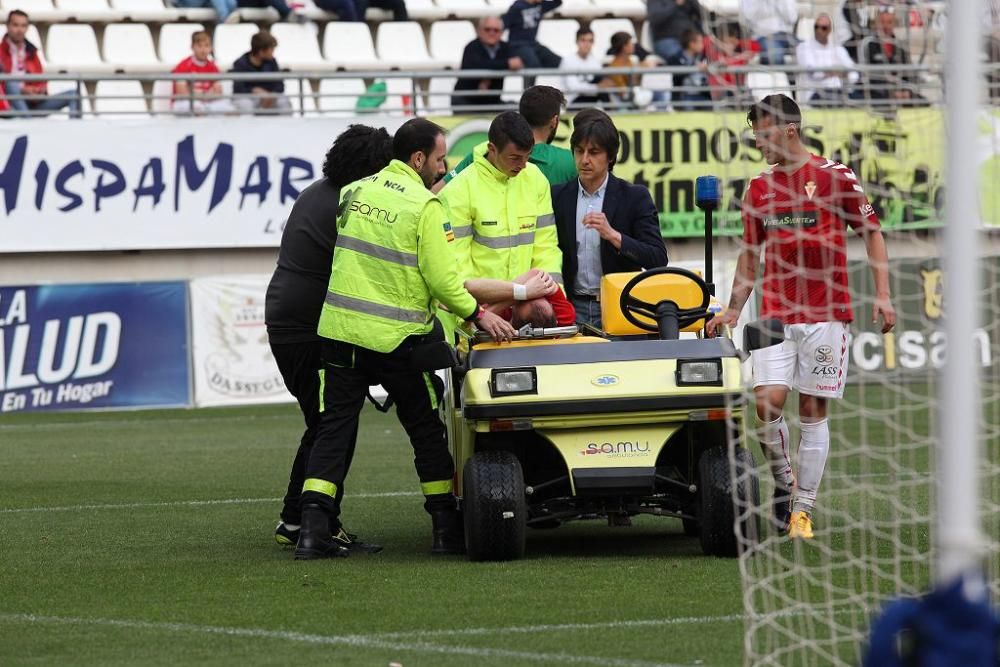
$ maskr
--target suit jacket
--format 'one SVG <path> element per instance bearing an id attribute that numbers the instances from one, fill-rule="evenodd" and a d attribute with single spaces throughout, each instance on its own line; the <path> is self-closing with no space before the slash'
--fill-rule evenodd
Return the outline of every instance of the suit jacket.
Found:
<path id="1" fill-rule="evenodd" d="M 600 245 L 602 273 L 628 272 L 668 265 L 668 256 L 660 231 L 658 212 L 647 188 L 626 182 L 610 173 L 602 209 L 612 228 L 623 234 L 621 248 L 617 251 L 610 242 L 602 239 Z M 557 228 L 559 246 L 563 257 L 563 277 L 567 296 L 573 296 L 578 267 L 576 224 L 576 211 L 580 185 L 578 178 L 569 182 L 553 186 L 552 199 Z"/>

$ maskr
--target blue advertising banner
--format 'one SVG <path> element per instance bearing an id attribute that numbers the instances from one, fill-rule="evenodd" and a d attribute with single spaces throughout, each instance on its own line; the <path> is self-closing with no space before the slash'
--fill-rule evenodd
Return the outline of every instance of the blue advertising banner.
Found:
<path id="1" fill-rule="evenodd" d="M 189 360 L 187 292 L 185 282 L 156 282 L 0 287 L 0 413 L 52 410 L 188 406 L 191 400 Z"/>

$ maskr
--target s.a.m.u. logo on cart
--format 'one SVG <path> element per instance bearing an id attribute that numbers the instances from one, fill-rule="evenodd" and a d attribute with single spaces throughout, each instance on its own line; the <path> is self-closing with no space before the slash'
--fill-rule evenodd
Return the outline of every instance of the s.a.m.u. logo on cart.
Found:
<path id="1" fill-rule="evenodd" d="M 618 376 L 611 374 L 605 374 L 594 377 L 591 381 L 592 384 L 599 387 L 604 387 L 613 386 L 620 383 L 620 379 Z"/>
<path id="2" fill-rule="evenodd" d="M 601 455 L 611 457 L 643 457 L 649 454 L 651 450 L 649 441 L 638 441 L 631 441 L 605 442 L 601 443 L 591 442 L 584 449 L 580 450 L 580 454 L 585 456 L 596 455 Z"/>

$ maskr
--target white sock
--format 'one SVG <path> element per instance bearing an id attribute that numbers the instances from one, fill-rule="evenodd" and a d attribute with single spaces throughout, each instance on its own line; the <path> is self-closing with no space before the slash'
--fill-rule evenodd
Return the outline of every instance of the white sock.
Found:
<path id="1" fill-rule="evenodd" d="M 759 432 L 759 439 L 776 484 L 781 488 L 790 491 L 794 482 L 789 453 L 789 432 L 783 416 L 774 421 L 762 423 Z"/>
<path id="2" fill-rule="evenodd" d="M 818 491 L 825 467 L 830 447 L 830 435 L 827 418 L 815 423 L 801 422 L 801 440 L 798 452 L 798 482 L 796 494 L 793 503 L 793 511 L 804 511 L 810 514 L 814 507 Z"/>

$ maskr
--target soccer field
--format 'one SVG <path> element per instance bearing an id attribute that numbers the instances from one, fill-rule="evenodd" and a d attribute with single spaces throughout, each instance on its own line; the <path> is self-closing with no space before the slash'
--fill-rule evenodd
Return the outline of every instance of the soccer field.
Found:
<path id="1" fill-rule="evenodd" d="M 3 460 L 0 512 L 4 564 L 0 576 L 0 650 L 4 664 L 172 664 L 192 662 L 274 664 L 309 661 L 341 665 L 696 665 L 736 665 L 743 660 L 744 619 L 738 561 L 703 557 L 697 539 L 684 537 L 679 521 L 639 516 L 632 527 L 611 529 L 598 522 L 565 526 L 555 531 L 529 531 L 527 558 L 511 563 L 469 563 L 462 557 L 430 557 L 430 524 L 422 509 L 410 449 L 395 418 L 366 408 L 344 509 L 347 528 L 386 546 L 384 553 L 322 562 L 294 562 L 291 551 L 274 544 L 272 533 L 302 421 L 295 407 L 289 405 L 260 408 L 13 416 L 0 423 L 0 456 Z M 851 471 L 848 463 L 831 460 L 830 481 Z M 856 420 L 843 420 L 841 437 L 860 437 Z M 912 458 L 926 466 L 926 455 Z"/>
<path id="2" fill-rule="evenodd" d="M 322 562 L 293 562 L 291 551 L 274 544 L 272 533 L 302 421 L 294 405 L 249 409 L 48 415 L 6 418 L 0 430 L 4 482 L 0 491 L 0 531 L 4 536 L 0 641 L 5 664 L 171 664 L 193 662 L 275 664 L 310 661 L 341 665 L 503 665 L 518 664 L 567 665 L 735 664 L 740 661 L 743 629 L 737 561 L 701 557 L 698 541 L 682 536 L 680 521 L 639 518 L 632 528 L 613 530 L 597 523 L 529 533 L 528 559 L 510 563 L 469 563 L 462 557 L 430 557 L 430 523 L 422 508 L 410 449 L 395 418 L 366 409 L 344 511 L 350 529 L 386 545 L 383 553 Z"/>

